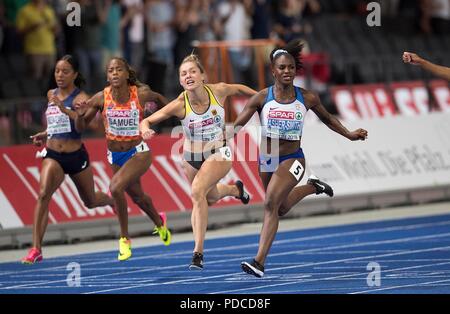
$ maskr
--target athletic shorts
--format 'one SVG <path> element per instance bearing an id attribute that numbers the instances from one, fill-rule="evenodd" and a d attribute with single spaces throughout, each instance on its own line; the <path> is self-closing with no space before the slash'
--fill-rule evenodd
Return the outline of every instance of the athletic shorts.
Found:
<path id="1" fill-rule="evenodd" d="M 137 153 L 145 152 L 150 151 L 150 149 L 146 143 L 142 141 L 141 143 L 127 151 L 123 152 L 113 152 L 109 150 L 108 149 L 107 156 L 108 162 L 112 165 L 114 164 L 119 166 L 120 167 L 121 167 L 130 159 Z"/>
<path id="2" fill-rule="evenodd" d="M 300 147 L 297 151 L 291 154 L 280 156 L 272 156 L 261 154 L 258 159 L 259 169 L 260 172 L 267 172 L 272 173 L 276 171 L 279 165 L 280 164 L 284 161 L 290 159 L 304 159 L 305 157 L 302 149 Z"/>
<path id="3" fill-rule="evenodd" d="M 50 158 L 58 162 L 62 168 L 65 174 L 72 175 L 76 174 L 82 171 L 88 167 L 90 163 L 89 160 L 89 156 L 85 148 L 84 143 L 79 150 L 73 152 L 67 153 L 62 152 L 62 153 L 53 150 L 48 148 L 44 148 L 39 154 L 40 157 L 46 158 Z"/>
<path id="4" fill-rule="evenodd" d="M 199 170 L 206 159 L 212 155 L 218 152 L 220 152 L 223 159 L 228 160 L 232 160 L 232 157 L 231 150 L 229 146 L 223 146 L 223 147 L 216 149 L 215 148 L 210 151 L 200 153 L 196 153 L 187 151 L 184 151 L 183 154 L 184 160 L 189 163 L 192 167 L 198 170 Z"/>

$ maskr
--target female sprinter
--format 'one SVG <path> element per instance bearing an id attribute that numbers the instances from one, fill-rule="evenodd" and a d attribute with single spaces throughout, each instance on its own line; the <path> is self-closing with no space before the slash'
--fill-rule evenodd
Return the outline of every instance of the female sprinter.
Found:
<path id="1" fill-rule="evenodd" d="M 39 155 L 43 158 L 40 177 L 40 191 L 35 209 L 33 229 L 33 246 L 26 257 L 21 260 L 24 264 L 32 264 L 43 259 L 41 248 L 48 221 L 49 210 L 48 206 L 53 193 L 57 190 L 65 178 L 65 174 L 68 174 L 76 186 L 80 196 L 86 207 L 90 208 L 107 205 L 114 206 L 113 200 L 103 192 L 95 192 L 94 187 L 93 173 L 89 163 L 89 156 L 81 140 L 80 132 L 74 125 L 74 120 L 77 115 L 74 110 L 74 104 L 88 99 L 87 94 L 80 90 L 84 80 L 78 70 L 78 62 L 71 55 L 66 55 L 57 62 L 54 74 L 57 86 L 55 90 L 49 90 L 47 94 L 49 103 L 46 111 L 47 125 L 46 131 L 30 136 L 34 144 L 40 146 L 46 142 L 46 146 Z"/>
<path id="2" fill-rule="evenodd" d="M 260 176 L 266 192 L 264 207 L 264 218 L 257 255 L 252 262 L 242 262 L 241 266 L 244 271 L 257 277 L 262 277 L 264 273 L 264 264 L 278 228 L 279 216 L 285 215 L 291 208 L 307 195 L 324 193 L 333 197 L 333 189 L 328 185 L 312 175 L 305 185 L 296 187 L 303 176 L 305 167 L 305 159 L 301 146 L 301 139 L 303 124 L 306 113 L 310 109 L 331 129 L 352 141 L 367 139 L 367 130 L 360 129 L 350 132 L 333 116 L 326 111 L 316 94 L 293 85 L 293 81 L 297 71 L 301 68 L 300 55 L 302 47 L 300 40 L 293 40 L 285 48 L 273 50 L 270 56 L 272 71 L 275 81 L 274 85 L 261 91 L 250 99 L 245 108 L 237 118 L 234 124 L 235 129 L 241 127 L 246 124 L 255 112 L 259 112 L 262 130 L 262 137 L 260 149 L 259 166 Z M 270 151 L 271 147 L 275 151 Z"/>
<path id="3" fill-rule="evenodd" d="M 134 203 L 138 205 L 156 225 L 154 232 L 159 234 L 161 239 L 165 245 L 170 245 L 171 235 L 167 227 L 165 213 L 159 214 L 154 207 L 151 199 L 142 189 L 140 178 L 150 167 L 152 160 L 150 149 L 140 136 L 139 124 L 143 117 L 143 104 L 154 101 L 164 105 L 168 102 L 163 96 L 153 91 L 146 85 L 141 83 L 137 80 L 135 72 L 123 58 L 112 58 L 109 62 L 107 68 L 107 79 L 110 85 L 96 94 L 84 104 L 80 104 L 77 111 L 78 115 L 76 121 L 77 126 L 82 129 L 94 118 L 97 112 L 101 112 L 104 124 L 108 150 L 107 157 L 114 173 L 110 185 L 110 190 L 115 202 L 115 208 L 119 220 L 121 233 L 119 243 L 119 249 L 118 260 L 123 261 L 128 259 L 132 256 L 131 243 L 128 231 L 128 221 L 127 202 L 125 196 L 125 191 L 130 196 Z"/>
<path id="4" fill-rule="evenodd" d="M 194 270 L 203 270 L 203 259 L 204 241 L 207 228 L 208 210 L 208 205 L 212 205 L 225 196 L 233 196 L 239 199 L 246 205 L 249 201 L 249 196 L 244 190 L 243 182 L 238 181 L 233 185 L 217 184 L 230 170 L 232 165 L 230 148 L 224 144 L 225 116 L 225 110 L 223 106 L 228 96 L 239 95 L 252 96 L 257 92 L 243 85 L 222 83 L 214 84 L 205 84 L 205 71 L 196 55 L 190 55 L 182 61 L 179 70 L 179 81 L 185 91 L 165 107 L 156 112 L 141 122 L 141 131 L 144 138 L 149 138 L 153 133 L 150 127 L 173 116 L 180 118 L 185 135 L 183 150 L 184 161 L 183 165 L 185 173 L 191 185 L 191 197 L 193 205 L 191 220 L 195 243 L 193 257 L 189 269 Z"/>

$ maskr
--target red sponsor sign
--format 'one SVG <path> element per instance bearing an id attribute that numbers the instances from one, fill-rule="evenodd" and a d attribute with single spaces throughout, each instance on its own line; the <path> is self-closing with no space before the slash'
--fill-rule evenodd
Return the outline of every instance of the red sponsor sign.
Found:
<path id="1" fill-rule="evenodd" d="M 384 84 L 367 84 L 365 85 L 356 85 L 352 87 L 348 86 L 336 86 L 331 88 L 332 99 L 336 105 L 337 110 L 342 118 L 349 121 L 354 121 L 363 118 L 368 119 L 397 115 L 395 105 L 389 92 Z"/>
<path id="2" fill-rule="evenodd" d="M 39 183 L 41 159 L 35 158 L 38 148 L 31 145 L 21 145 L 19 146 L 0 148 L 0 167 L 1 171 L 0 182 L 0 223 L 4 228 L 32 224 L 35 204 L 39 193 Z M 191 210 L 192 206 L 190 198 L 190 185 L 186 178 L 182 169 L 182 159 L 179 148 L 172 153 L 172 147 L 181 148 L 183 143 L 177 138 L 172 138 L 167 135 L 158 135 L 149 141 L 153 156 L 153 162 L 151 167 L 141 179 L 144 191 L 150 195 L 156 208 L 161 211 L 180 211 Z M 107 207 L 89 209 L 84 206 L 72 181 L 66 175 L 66 179 L 53 196 L 49 207 L 51 223 L 70 222 L 105 218 L 114 216 L 112 209 Z M 262 202 L 264 194 L 258 175 L 256 161 L 247 161 L 241 156 L 238 161 L 233 161 L 233 167 L 229 174 L 223 179 L 224 183 L 232 183 L 239 178 L 244 182 L 247 190 L 252 196 L 251 202 L 255 203 Z M 112 172 L 106 158 L 106 143 L 104 139 L 85 140 L 94 174 L 95 187 L 99 190 L 107 191 L 112 177 Z M 239 200 L 229 196 L 215 205 L 220 207 L 241 204 Z M 128 198 L 129 215 L 142 215 L 140 209 Z M 246 150 L 251 146 L 256 149 L 255 145 L 247 141 Z M 242 155 L 240 150 L 234 154 Z"/>
<path id="3" fill-rule="evenodd" d="M 394 98 L 400 113 L 404 115 L 410 116 L 415 115 L 426 114 L 430 112 L 430 101 L 427 89 L 423 81 L 414 81 L 410 82 L 399 82 L 390 84 L 393 94 Z"/>
<path id="4" fill-rule="evenodd" d="M 441 111 L 446 112 L 450 112 L 450 91 L 449 86 L 447 81 L 441 80 L 435 80 L 431 82 L 430 83 L 430 87 L 437 104 Z"/>

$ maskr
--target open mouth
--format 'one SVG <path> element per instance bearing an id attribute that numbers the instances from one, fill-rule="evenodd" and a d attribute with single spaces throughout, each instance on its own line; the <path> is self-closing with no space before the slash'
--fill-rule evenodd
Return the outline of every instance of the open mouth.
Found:
<path id="1" fill-rule="evenodd" d="M 189 87 L 190 86 L 196 83 L 195 82 L 194 80 L 187 80 L 186 83 Z"/>

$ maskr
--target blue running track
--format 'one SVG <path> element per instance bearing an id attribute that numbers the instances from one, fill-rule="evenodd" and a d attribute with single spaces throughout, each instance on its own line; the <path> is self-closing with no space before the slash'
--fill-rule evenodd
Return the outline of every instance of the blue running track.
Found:
<path id="1" fill-rule="evenodd" d="M 33 293 L 121 293 L 181 294 L 200 293 L 224 294 L 321 293 L 331 294 L 388 293 L 450 293 L 450 215 L 413 218 L 298 230 L 278 233 L 266 264 L 266 272 L 264 278 L 259 279 L 243 273 L 240 268 L 240 261 L 251 259 L 257 251 L 258 235 L 248 235 L 207 240 L 205 246 L 205 269 L 201 271 L 189 271 L 188 266 L 191 258 L 193 242 L 176 243 L 168 247 L 154 246 L 134 249 L 132 258 L 125 262 L 117 262 L 117 250 L 47 259 L 37 265 L 24 265 L 17 263 L 0 263 L 0 294 Z M 80 263 L 81 280 L 79 287 L 69 287 L 66 280 L 72 269 L 67 270 L 67 265 L 73 262 Z M 380 285 L 369 286 L 367 278 L 374 278 L 373 268 L 367 267 L 371 261 L 380 264 Z M 374 280 L 368 281 L 377 284 Z"/>

